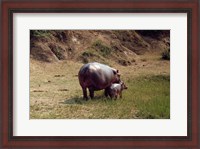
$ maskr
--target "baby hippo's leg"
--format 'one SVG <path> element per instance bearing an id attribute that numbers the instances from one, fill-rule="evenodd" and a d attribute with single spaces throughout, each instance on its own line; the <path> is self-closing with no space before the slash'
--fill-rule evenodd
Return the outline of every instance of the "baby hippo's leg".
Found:
<path id="1" fill-rule="evenodd" d="M 118 98 L 118 92 L 115 92 L 115 96 L 114 94 L 115 100 Z"/>
<path id="2" fill-rule="evenodd" d="M 119 95 L 120 93 L 120 98 L 122 98 L 122 91 L 120 91 L 120 92 Z"/>
<path id="3" fill-rule="evenodd" d="M 107 92 L 110 98 L 112 99 L 113 98 L 113 94 L 111 90 L 107 90 L 109 91 Z"/>
<path id="4" fill-rule="evenodd" d="M 109 95 L 112 100 L 113 96 L 112 93 L 111 95 L 110 93 Z"/>

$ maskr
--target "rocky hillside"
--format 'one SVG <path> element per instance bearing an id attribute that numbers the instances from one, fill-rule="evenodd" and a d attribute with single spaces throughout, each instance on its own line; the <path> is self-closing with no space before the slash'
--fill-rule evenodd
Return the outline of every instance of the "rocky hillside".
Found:
<path id="1" fill-rule="evenodd" d="M 45 62 L 52 62 L 64 60 L 68 60 L 79 61 L 85 63 L 92 61 L 96 61 L 106 63 L 109 61 L 115 62 L 124 66 L 130 65 L 136 61 L 136 57 L 150 52 L 159 54 L 162 56 L 163 52 L 169 51 L 170 45 L 170 34 L 169 30 L 113 30 L 30 30 L 30 48 L 31 58 L 34 59 Z"/>

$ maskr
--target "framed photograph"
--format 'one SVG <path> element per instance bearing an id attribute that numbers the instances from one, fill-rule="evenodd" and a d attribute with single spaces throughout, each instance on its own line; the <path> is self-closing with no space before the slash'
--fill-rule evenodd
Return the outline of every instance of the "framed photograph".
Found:
<path id="1" fill-rule="evenodd" d="M 0 4 L 2 9 L 1 48 L 1 107 L 2 111 L 1 118 L 1 135 L 2 139 L 1 148 L 85 148 L 195 148 L 199 148 L 199 114 L 198 110 L 199 86 L 198 78 L 199 72 L 198 30 L 199 4 L 198 0 L 150 1 L 91 1 L 87 0 L 81 1 L 22 1 L 4 1 Z"/>

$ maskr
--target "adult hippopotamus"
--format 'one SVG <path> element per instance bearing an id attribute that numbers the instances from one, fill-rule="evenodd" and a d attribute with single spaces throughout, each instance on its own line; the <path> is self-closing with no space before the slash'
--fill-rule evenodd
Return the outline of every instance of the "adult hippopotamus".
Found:
<path id="1" fill-rule="evenodd" d="M 99 90 L 105 89 L 105 95 L 108 96 L 107 89 L 107 88 L 111 86 L 112 83 L 119 83 L 120 81 L 120 75 L 117 69 L 112 68 L 104 64 L 102 64 L 95 62 L 91 62 L 93 63 L 88 63 L 84 65 L 81 67 L 79 72 L 78 75 L 80 86 L 82 87 L 83 95 L 86 100 L 88 99 L 87 94 L 87 88 L 89 89 L 91 100 L 94 96 L 94 91 Z"/>

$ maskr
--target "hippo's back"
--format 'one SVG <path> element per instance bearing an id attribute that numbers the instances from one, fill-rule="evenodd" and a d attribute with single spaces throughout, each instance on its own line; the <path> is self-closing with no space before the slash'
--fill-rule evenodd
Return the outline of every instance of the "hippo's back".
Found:
<path id="1" fill-rule="evenodd" d="M 103 89 L 110 85 L 114 79 L 114 75 L 113 71 L 117 71 L 116 70 L 106 65 L 95 62 L 91 63 L 89 63 L 82 66 L 80 70 L 78 75 L 79 79 L 79 82 L 82 87 L 89 87 L 95 89 L 93 90 L 98 90 Z"/>

